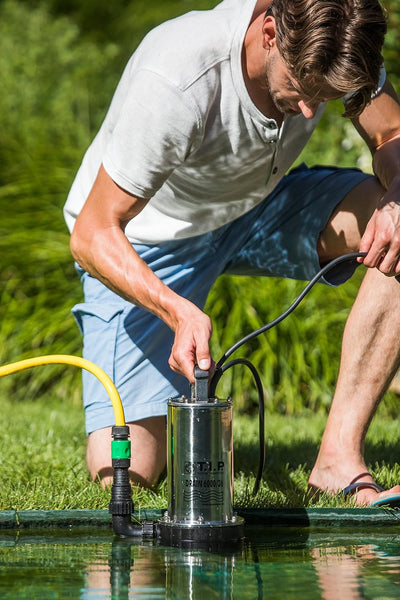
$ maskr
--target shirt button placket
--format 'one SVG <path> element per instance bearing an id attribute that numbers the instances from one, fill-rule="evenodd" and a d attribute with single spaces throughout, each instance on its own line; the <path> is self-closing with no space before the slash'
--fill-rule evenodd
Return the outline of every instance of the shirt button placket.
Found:
<path id="1" fill-rule="evenodd" d="M 278 140 L 278 129 L 276 124 L 274 121 L 270 121 L 267 125 L 265 133 L 267 140 L 269 144 L 274 144 L 275 146 L 272 158 L 272 162 L 270 174 L 267 179 L 267 183 L 272 175 L 276 175 L 278 171 L 278 167 L 275 163 L 276 155 L 276 144 Z M 273 129 L 274 133 L 272 134 Z"/>

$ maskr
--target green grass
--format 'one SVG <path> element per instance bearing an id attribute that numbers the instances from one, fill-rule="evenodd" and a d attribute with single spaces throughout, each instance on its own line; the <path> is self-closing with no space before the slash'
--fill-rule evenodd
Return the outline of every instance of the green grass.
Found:
<path id="1" fill-rule="evenodd" d="M 69 401 L 45 395 L 37 399 L 14 402 L 9 398 L 1 398 L 3 427 L 0 432 L 0 510 L 106 509 L 111 493 L 89 480 L 84 461 L 85 434 L 82 408 L 74 401 Z M 264 477 L 257 496 L 253 497 L 252 492 L 258 460 L 258 427 L 257 418 L 235 414 L 234 425 L 235 471 L 235 505 L 243 507 L 295 507 L 308 505 L 305 495 L 308 476 L 313 464 L 326 417 L 321 413 L 304 412 L 297 416 L 284 416 L 277 414 L 267 414 L 266 425 L 267 445 Z M 396 460 L 399 455 L 398 429 L 395 421 L 379 415 L 374 422 L 368 435 L 366 451 L 369 468 L 383 486 L 395 485 L 400 479 L 400 468 Z M 155 491 L 133 488 L 133 497 L 136 508 L 162 508 L 167 506 L 166 485 L 164 480 Z M 319 500 L 318 506 L 343 506 L 350 505 L 339 498 Z"/>

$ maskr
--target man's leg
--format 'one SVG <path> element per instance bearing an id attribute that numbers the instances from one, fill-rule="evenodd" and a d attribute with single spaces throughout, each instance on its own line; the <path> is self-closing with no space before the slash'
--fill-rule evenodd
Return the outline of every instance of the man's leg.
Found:
<path id="1" fill-rule="evenodd" d="M 131 481 L 145 487 L 153 487 L 157 482 L 165 467 L 166 461 L 166 420 L 164 416 L 147 418 L 133 423 L 129 423 L 130 431 L 132 462 L 131 460 L 130 477 Z M 111 460 L 111 426 L 92 432 L 88 437 L 86 454 L 87 464 L 91 477 L 95 480 L 100 480 L 103 486 L 111 485 L 113 477 L 113 472 Z"/>
<path id="2" fill-rule="evenodd" d="M 365 277 L 348 319 L 343 338 L 341 365 L 335 394 L 318 456 L 310 477 L 310 485 L 322 490 L 338 492 L 367 470 L 364 459 L 364 443 L 366 432 L 377 407 L 400 363 L 400 283 L 394 278 L 386 277 L 376 269 L 369 269 Z M 319 252 L 322 263 L 344 253 L 358 250 L 360 238 L 367 222 L 383 192 L 376 180 L 371 178 L 356 186 L 341 203 L 320 238 Z M 385 496 L 385 492 L 379 494 L 371 489 L 362 489 L 357 494 L 357 504 L 367 504 Z M 371 477 L 363 475 L 361 481 L 372 481 Z M 400 485 L 390 491 L 400 493 Z"/>

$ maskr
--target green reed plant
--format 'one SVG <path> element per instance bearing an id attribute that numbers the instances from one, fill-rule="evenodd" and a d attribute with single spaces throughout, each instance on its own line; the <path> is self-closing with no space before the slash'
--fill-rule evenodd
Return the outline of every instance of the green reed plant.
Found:
<path id="1" fill-rule="evenodd" d="M 92 43 L 79 40 L 78 28 L 66 18 L 53 19 L 42 5 L 31 9 L 16 2 L 7 1 L 0 4 L 0 69 L 5 92 L 0 99 L 1 124 L 0 129 L 0 359 L 3 364 L 28 355 L 58 352 L 75 353 L 80 352 L 80 337 L 69 310 L 80 298 L 79 282 L 75 274 L 68 246 L 68 237 L 62 214 L 62 206 L 83 153 L 102 117 L 105 103 L 104 85 L 111 77 L 105 74 L 107 62 L 116 54 L 112 43 L 100 49 Z M 8 381 L 0 382 L 1 389 L 16 398 L 34 393 L 43 385 L 49 387 L 49 378 L 36 373 L 18 376 L 18 385 Z M 80 377 L 67 371 L 64 378 L 53 383 L 65 397 L 70 396 Z"/>

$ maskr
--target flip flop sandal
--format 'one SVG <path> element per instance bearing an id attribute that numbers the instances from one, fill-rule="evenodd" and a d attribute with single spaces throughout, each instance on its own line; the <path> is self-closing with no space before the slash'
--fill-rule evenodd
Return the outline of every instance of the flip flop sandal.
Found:
<path id="1" fill-rule="evenodd" d="M 386 490 L 379 485 L 374 482 L 361 481 L 357 481 L 359 478 L 367 475 L 370 476 L 370 473 L 362 473 L 346 487 L 343 489 L 343 493 L 344 497 L 347 497 L 358 491 L 359 489 L 366 488 L 372 489 L 378 492 L 382 492 Z M 385 507 L 385 506 L 393 508 L 396 507 L 400 507 L 400 494 L 394 494 L 385 498 L 381 498 L 375 501 L 368 505 L 370 507 Z"/>

